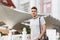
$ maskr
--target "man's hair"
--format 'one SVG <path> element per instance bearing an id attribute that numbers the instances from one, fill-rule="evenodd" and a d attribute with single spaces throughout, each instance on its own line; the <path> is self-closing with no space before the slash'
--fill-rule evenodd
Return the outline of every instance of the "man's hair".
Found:
<path id="1" fill-rule="evenodd" d="M 36 9 L 37 11 L 37 8 L 35 7 L 30 8 L 32 9 Z"/>

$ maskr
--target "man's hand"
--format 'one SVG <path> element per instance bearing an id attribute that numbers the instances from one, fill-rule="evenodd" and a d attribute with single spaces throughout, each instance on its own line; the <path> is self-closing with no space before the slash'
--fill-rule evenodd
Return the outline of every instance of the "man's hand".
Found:
<path id="1" fill-rule="evenodd" d="M 39 40 L 41 38 L 39 37 L 34 40 Z"/>
<path id="2" fill-rule="evenodd" d="M 37 40 L 38 40 L 38 38 L 34 39 Z"/>

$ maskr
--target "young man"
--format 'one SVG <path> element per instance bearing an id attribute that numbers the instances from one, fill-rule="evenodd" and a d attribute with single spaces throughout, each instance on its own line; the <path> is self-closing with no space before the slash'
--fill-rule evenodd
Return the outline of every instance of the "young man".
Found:
<path id="1" fill-rule="evenodd" d="M 41 35 L 40 33 L 39 20 L 39 18 L 37 14 L 38 12 L 37 13 L 37 8 L 36 7 L 32 7 L 31 10 L 31 14 L 33 18 L 30 20 L 30 24 L 31 32 L 31 40 L 36 40 L 41 39 L 41 38 L 44 34 L 46 31 L 46 24 L 45 26 L 46 23 L 43 17 L 40 17 L 40 19 L 42 30 Z"/>
<path id="2" fill-rule="evenodd" d="M 13 4 L 12 0 L 6 0 L 7 2 L 8 3 L 4 2 L 2 1 L 4 0 L 1 0 L 1 3 L 6 6 L 11 7 L 11 6 L 15 8 L 17 7 Z"/>

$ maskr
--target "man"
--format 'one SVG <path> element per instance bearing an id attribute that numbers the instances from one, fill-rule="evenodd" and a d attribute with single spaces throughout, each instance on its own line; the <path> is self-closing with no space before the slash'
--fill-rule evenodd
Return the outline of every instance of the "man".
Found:
<path id="1" fill-rule="evenodd" d="M 13 4 L 12 0 L 6 0 L 7 2 L 8 3 L 4 2 L 2 1 L 4 0 L 1 0 L 1 3 L 6 6 L 11 7 L 11 6 L 15 8 L 17 7 Z"/>
<path id="2" fill-rule="evenodd" d="M 36 40 L 41 39 L 44 34 L 46 31 L 46 26 L 45 23 L 46 25 L 44 18 L 42 17 L 40 17 L 40 19 L 42 30 L 41 35 L 40 33 L 39 20 L 39 18 L 37 14 L 38 12 L 37 13 L 37 8 L 36 7 L 32 7 L 31 10 L 31 14 L 33 18 L 30 20 L 30 24 L 31 32 L 31 40 Z"/>

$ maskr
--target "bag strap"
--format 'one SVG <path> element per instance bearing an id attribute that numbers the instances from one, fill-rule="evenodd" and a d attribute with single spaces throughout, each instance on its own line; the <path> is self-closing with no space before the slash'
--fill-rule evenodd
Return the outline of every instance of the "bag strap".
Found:
<path id="1" fill-rule="evenodd" d="M 42 30 L 41 25 L 41 21 L 39 16 L 39 24 L 40 32 L 40 34 Z"/>

